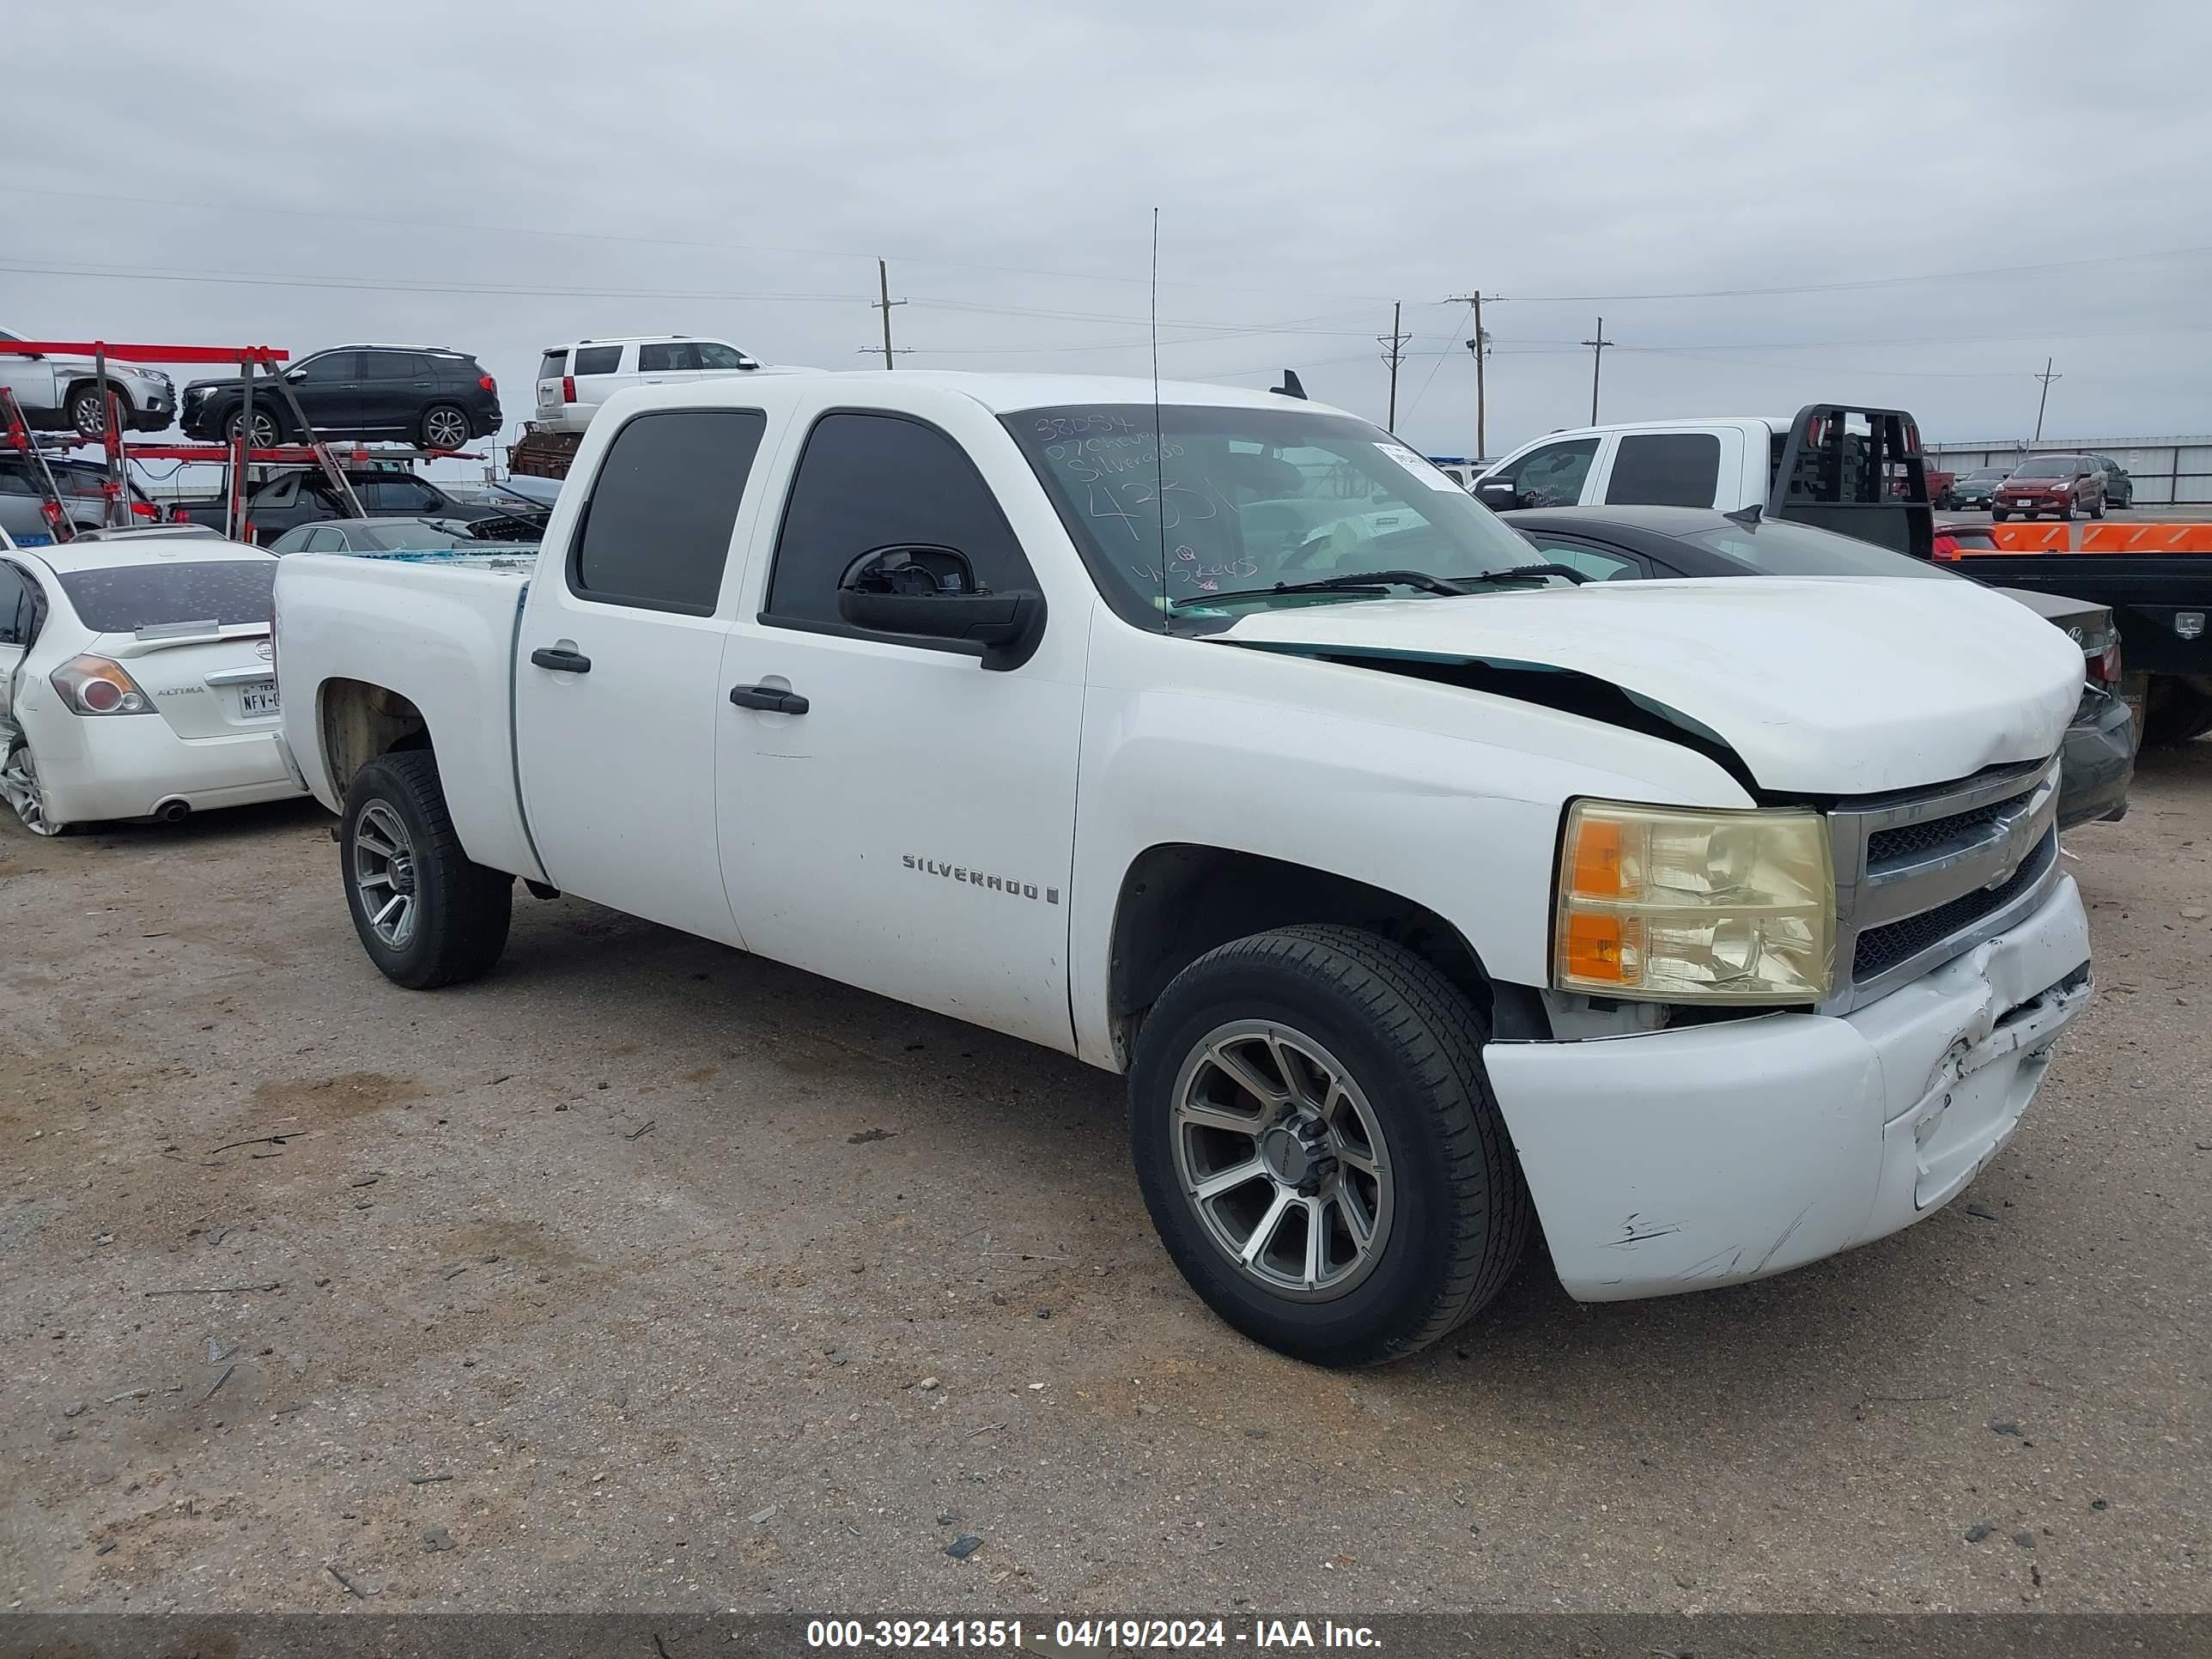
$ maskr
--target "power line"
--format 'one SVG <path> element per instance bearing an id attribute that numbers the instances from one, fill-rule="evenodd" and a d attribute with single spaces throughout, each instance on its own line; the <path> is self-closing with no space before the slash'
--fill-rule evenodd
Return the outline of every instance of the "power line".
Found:
<path id="1" fill-rule="evenodd" d="M 83 201 L 102 201 L 232 215 L 258 214 L 454 232 L 468 234 L 500 234 L 627 245 L 674 246 L 862 260 L 876 257 L 856 250 L 742 242 L 723 239 L 689 238 L 427 219 L 281 206 L 267 203 L 219 203 L 0 184 L 0 191 Z M 1126 273 L 1085 272 L 923 257 L 902 252 L 902 261 L 909 264 L 1080 281 L 1142 284 L 1147 278 Z M 1302 293 L 1375 301 L 1377 297 L 1333 290 L 1168 282 L 1163 287 L 1246 294 Z"/>
<path id="2" fill-rule="evenodd" d="M 1594 303 L 1753 297 L 1837 292 L 2089 268 L 2169 258 L 2194 258 L 2212 254 L 2212 246 L 2196 246 L 2036 264 L 1855 279 L 1829 283 L 1747 288 L 1583 295 L 1516 295 L 1523 303 Z"/>

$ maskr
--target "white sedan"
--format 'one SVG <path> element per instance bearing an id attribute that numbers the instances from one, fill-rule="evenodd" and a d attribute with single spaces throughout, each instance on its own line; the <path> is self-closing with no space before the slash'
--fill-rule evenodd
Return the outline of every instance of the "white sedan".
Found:
<path id="1" fill-rule="evenodd" d="M 302 793 L 281 751 L 270 617 L 276 556 L 243 544 L 196 536 L 119 535 L 30 550 L 0 540 L 0 792 L 34 834 L 56 835 L 75 823 L 129 818 L 175 821 L 195 811 L 283 799 Z"/>

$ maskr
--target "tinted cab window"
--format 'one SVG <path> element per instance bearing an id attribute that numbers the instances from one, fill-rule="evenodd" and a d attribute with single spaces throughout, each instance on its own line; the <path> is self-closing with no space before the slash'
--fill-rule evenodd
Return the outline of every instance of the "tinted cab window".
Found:
<path id="1" fill-rule="evenodd" d="M 607 450 L 573 541 L 568 568 L 569 590 L 580 598 L 617 605 L 710 616 L 715 606 L 743 490 L 764 430 L 765 416 L 757 411 L 708 410 L 647 413 L 627 422 Z"/>
<path id="2" fill-rule="evenodd" d="M 605 374 L 617 372 L 619 367 L 623 349 L 617 345 L 579 347 L 575 351 L 574 374 L 579 376 Z"/>
<path id="3" fill-rule="evenodd" d="M 1722 450 L 1720 440 L 1714 433 L 1627 434 L 1619 441 L 1604 499 L 1611 505 L 1650 505 L 1709 507 L 1715 505 Z"/>
<path id="4" fill-rule="evenodd" d="M 779 534 L 763 620 L 847 632 L 836 611 L 836 593 L 844 574 L 861 556 L 888 546 L 924 544 L 951 548 L 967 556 L 980 585 L 1000 592 L 1035 586 L 1029 565 L 992 492 L 965 452 L 943 432 L 915 420 L 884 413 L 832 413 L 819 419 L 810 434 L 791 489 Z"/>

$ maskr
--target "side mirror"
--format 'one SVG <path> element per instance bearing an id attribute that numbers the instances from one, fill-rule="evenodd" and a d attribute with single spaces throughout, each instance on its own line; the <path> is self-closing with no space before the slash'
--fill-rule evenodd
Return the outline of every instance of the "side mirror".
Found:
<path id="1" fill-rule="evenodd" d="M 294 368 L 285 372 L 283 378 L 289 382 L 298 383 L 305 379 L 305 368 Z"/>
<path id="2" fill-rule="evenodd" d="M 1046 606 L 1042 594 L 1024 589 L 996 594 L 977 582 L 969 559 L 957 550 L 936 544 L 902 544 L 870 550 L 849 564 L 838 586 L 838 612 L 848 625 L 867 632 L 945 640 L 981 645 L 982 667 L 1000 672 L 1018 667 L 1034 654 L 1045 623 Z"/>
<path id="3" fill-rule="evenodd" d="M 1480 503 L 1496 512 L 1514 510 L 1518 505 L 1517 492 L 1514 483 L 1508 478 L 1481 480 L 1474 485 L 1473 492 Z"/>

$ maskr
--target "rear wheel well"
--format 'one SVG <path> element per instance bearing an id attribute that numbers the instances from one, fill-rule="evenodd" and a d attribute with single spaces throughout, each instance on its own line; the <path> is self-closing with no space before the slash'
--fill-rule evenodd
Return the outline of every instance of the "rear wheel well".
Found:
<path id="1" fill-rule="evenodd" d="M 426 721 L 411 701 L 389 689 L 352 679 L 335 678 L 325 682 L 320 690 L 319 726 L 325 769 L 334 793 L 343 799 L 361 767 L 380 756 L 399 750 L 433 749 Z"/>
<path id="2" fill-rule="evenodd" d="M 1109 1012 L 1118 1055 L 1126 1066 L 1144 1017 L 1177 973 L 1206 952 L 1237 939 L 1300 923 L 1348 925 L 1397 943 L 1433 966 L 1475 1006 L 1491 1014 L 1497 992 L 1473 949 L 1457 929 L 1436 913 L 1400 895 L 1326 871 L 1263 856 L 1203 845 L 1168 844 L 1148 848 L 1123 876 L 1114 927 L 1109 984 Z"/>

